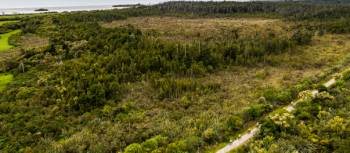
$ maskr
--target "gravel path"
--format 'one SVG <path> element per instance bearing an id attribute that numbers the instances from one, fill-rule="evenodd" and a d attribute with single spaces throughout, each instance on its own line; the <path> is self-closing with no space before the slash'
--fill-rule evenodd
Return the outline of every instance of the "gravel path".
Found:
<path id="1" fill-rule="evenodd" d="M 259 133 L 260 129 L 260 123 L 257 123 L 253 128 L 246 133 L 227 145 L 223 148 L 216 152 L 217 153 L 227 153 L 234 149 L 235 149 L 244 144 L 249 140 Z M 323 84 L 326 88 L 328 88 L 332 86 L 336 83 L 336 80 L 337 79 L 333 78 L 327 82 Z M 298 103 L 291 103 L 291 104 L 283 108 L 289 112 L 293 112 L 291 111 L 295 110 L 295 105 Z M 318 90 L 314 90 L 311 92 L 313 97 L 315 97 L 318 95 L 319 91 Z"/>
<path id="2" fill-rule="evenodd" d="M 245 134 L 240 137 L 234 141 L 227 145 L 223 148 L 216 152 L 217 153 L 226 153 L 240 146 L 246 142 L 250 139 L 254 137 L 260 130 L 260 126 L 258 125 L 256 126 L 252 129 L 252 130 Z"/>

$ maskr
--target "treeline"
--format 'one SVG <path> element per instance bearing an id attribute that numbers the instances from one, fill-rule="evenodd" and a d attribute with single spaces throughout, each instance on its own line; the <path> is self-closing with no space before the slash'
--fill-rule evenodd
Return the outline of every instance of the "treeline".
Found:
<path id="1" fill-rule="evenodd" d="M 183 1 L 181 2 L 168 2 L 154 6 L 152 7 L 160 10 L 165 13 L 183 13 L 196 14 L 206 16 L 225 15 L 229 16 L 232 15 L 245 13 L 254 14 L 267 14 L 276 15 L 287 18 L 294 19 L 312 20 L 317 19 L 334 19 L 344 17 L 349 17 L 349 5 L 326 5 L 328 4 L 318 5 L 312 4 L 305 2 L 247 2 L 243 3 L 239 2 L 189 2 Z"/>
<path id="2" fill-rule="evenodd" d="M 350 1 L 348 0 L 306 0 L 306 2 L 311 2 L 317 4 L 321 4 L 319 3 L 323 4 L 321 3 L 331 4 L 335 4 L 335 5 L 339 4 L 343 5 L 346 4 L 350 4 Z"/>
<path id="3" fill-rule="evenodd" d="M 59 20 L 56 18 L 54 18 L 54 22 L 57 24 L 59 24 L 61 22 L 67 22 L 71 21 L 82 22 L 90 22 L 107 21 L 111 21 L 123 19 L 126 19 L 126 16 L 121 13 L 118 13 L 114 11 L 109 12 L 103 11 L 89 11 L 85 12 L 77 13 L 72 13 L 60 15 L 57 16 L 62 16 Z"/>
<path id="4" fill-rule="evenodd" d="M 195 42 L 188 44 L 181 44 L 152 39 L 144 35 L 141 31 L 130 26 L 128 27 L 112 29 L 106 29 L 101 27 L 95 22 L 78 22 L 64 16 L 60 16 L 53 20 L 54 24 L 57 26 L 56 31 L 50 37 L 50 45 L 45 53 L 56 57 L 48 62 L 54 62 L 63 63 L 56 69 L 54 69 L 50 84 L 54 84 L 66 90 L 64 93 L 56 89 L 47 90 L 47 95 L 42 97 L 50 98 L 54 100 L 61 99 L 68 107 L 74 110 L 86 111 L 99 106 L 103 106 L 105 102 L 111 99 L 120 99 L 123 94 L 123 84 L 148 79 L 154 82 L 165 76 L 199 76 L 216 70 L 229 65 L 240 65 L 251 66 L 260 63 L 264 63 L 269 64 L 268 57 L 286 52 L 298 45 L 304 45 L 310 42 L 313 34 L 305 30 L 297 30 L 290 36 L 278 36 L 273 34 L 251 37 L 233 37 L 223 41 L 220 45 L 215 42 Z M 172 81 L 166 83 L 158 84 L 153 87 L 169 90 L 160 92 L 160 98 L 166 98 L 177 97 L 172 95 L 173 91 L 176 96 L 183 87 L 175 85 L 170 88 Z M 24 65 L 34 65 L 30 60 Z M 183 90 L 187 90 L 186 86 Z"/>
<path id="5" fill-rule="evenodd" d="M 293 30 L 290 35 L 282 35 L 271 33 L 267 35 L 259 34 L 249 37 L 241 36 L 237 34 L 230 35 L 221 42 L 211 41 L 196 41 L 185 44 L 160 40 L 149 37 L 136 28 L 131 26 L 112 29 L 101 28 L 98 22 L 124 19 L 128 17 L 154 15 L 177 15 L 188 16 L 196 14 L 212 17 L 211 13 L 227 15 L 234 13 L 265 13 L 286 14 L 294 12 L 300 13 L 308 8 L 306 4 L 304 8 L 296 8 L 304 4 L 296 3 L 292 6 L 282 3 L 267 3 L 260 2 L 244 3 L 224 2 L 220 3 L 214 2 L 172 2 L 149 7 L 143 6 L 132 9 L 58 14 L 42 17 L 34 17 L 25 19 L 18 25 L 25 33 L 38 33 L 50 38 L 50 44 L 43 53 L 32 50 L 26 50 L 23 55 L 24 59 L 13 66 L 13 72 L 19 81 L 12 84 L 8 91 L 1 93 L 0 114 L 2 126 L 0 130 L 0 149 L 12 151 L 24 150 L 30 148 L 39 152 L 46 149 L 55 142 L 59 142 L 59 146 L 62 152 L 73 152 L 80 149 L 86 151 L 98 148 L 93 142 L 84 136 L 72 136 L 84 127 L 95 126 L 87 124 L 94 120 L 104 119 L 108 122 L 117 123 L 120 129 L 128 129 L 132 123 L 139 121 L 128 116 L 134 113 L 131 106 L 117 106 L 124 97 L 126 92 L 130 92 L 127 86 L 132 83 L 145 81 L 149 83 L 154 93 L 159 100 L 183 97 L 183 93 L 200 91 L 213 92 L 221 87 L 216 84 L 207 84 L 190 79 L 232 65 L 252 66 L 263 63 L 271 64 L 268 57 L 288 52 L 297 46 L 309 44 L 315 29 L 308 29 L 306 25 Z M 226 140 L 223 135 L 228 136 L 242 128 L 244 123 L 258 118 L 267 112 L 271 111 L 271 104 L 276 105 L 284 104 L 292 99 L 294 93 L 277 91 L 271 89 L 265 93 L 266 100 L 246 110 L 242 114 L 229 116 L 221 121 L 223 125 L 217 128 L 200 129 L 186 139 L 176 135 L 171 137 L 159 135 L 159 131 L 152 131 L 141 136 L 142 129 L 139 135 L 133 131 L 128 133 L 110 130 L 106 133 L 113 141 L 104 144 L 112 144 L 99 148 L 108 152 L 126 148 L 126 152 L 140 151 L 150 152 L 156 150 L 163 152 L 195 152 L 199 147 L 221 141 Z M 187 108 L 190 102 L 186 97 L 181 99 L 181 105 Z M 87 141 L 75 141 L 75 138 L 81 138 Z M 84 144 L 82 148 L 76 147 L 80 143 Z M 117 135 L 107 133 L 111 131 Z M 338 15 L 333 15 L 336 20 Z"/>
<path id="6" fill-rule="evenodd" d="M 339 33 L 349 33 L 350 13 L 350 5 L 340 4 L 342 5 L 335 5 L 338 3 L 320 3 L 307 1 L 289 2 L 247 2 L 243 3 L 239 2 L 187 2 L 183 1 L 181 2 L 168 2 L 150 7 L 151 9 L 158 10 L 161 14 L 185 16 L 200 16 L 223 17 L 238 16 L 245 14 L 249 16 L 278 17 L 291 21 L 304 22 L 304 27 L 311 28 L 324 32 Z"/>
<path id="7" fill-rule="evenodd" d="M 71 13 L 64 15 L 66 19 L 87 22 L 111 21 L 120 19 L 124 19 L 128 17 L 143 16 L 171 16 L 194 17 L 196 16 L 201 17 L 232 17 L 244 15 L 250 16 L 277 17 L 294 22 L 304 22 L 305 28 L 314 29 L 334 33 L 345 33 L 349 32 L 350 14 L 350 5 L 342 4 L 338 6 L 336 2 L 332 3 L 323 3 L 306 1 L 288 2 L 208 2 L 199 2 L 178 1 L 174 2 L 168 2 L 151 6 L 142 6 L 135 8 L 124 9 L 120 10 L 96 11 L 91 12 Z"/>
<path id="8" fill-rule="evenodd" d="M 232 2 L 185 2 L 187 1 L 178 2 L 172 1 L 174 2 L 168 2 L 164 3 L 154 6 L 154 8 L 157 8 L 163 12 L 190 13 L 195 13 L 203 15 L 228 14 L 239 13 L 273 13 L 277 12 L 280 4 L 261 2 L 250 2 L 246 3 Z M 288 5 L 286 4 L 282 3 L 284 4 L 282 5 Z"/>

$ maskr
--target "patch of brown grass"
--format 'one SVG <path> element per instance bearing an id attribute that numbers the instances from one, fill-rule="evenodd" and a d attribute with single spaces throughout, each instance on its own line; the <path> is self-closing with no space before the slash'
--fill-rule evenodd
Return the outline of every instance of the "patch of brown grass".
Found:
<path id="1" fill-rule="evenodd" d="M 270 32 L 270 31 L 275 33 L 286 34 L 289 25 L 280 20 L 276 19 L 245 18 L 197 18 L 191 19 L 187 18 L 167 17 L 133 17 L 125 20 L 121 20 L 110 22 L 101 23 L 101 26 L 107 28 L 124 27 L 122 26 L 132 25 L 140 29 L 144 32 L 152 35 L 156 35 L 165 40 L 179 41 L 200 40 L 215 39 L 219 37 L 232 36 L 231 34 L 235 31 L 238 31 L 240 35 L 244 35 L 253 36 L 257 33 L 261 34 Z"/>
<path id="2" fill-rule="evenodd" d="M 28 49 L 36 49 L 40 48 L 45 47 L 49 44 L 49 40 L 46 38 L 41 37 L 33 34 L 27 34 L 25 35 L 20 37 L 18 41 L 19 44 L 18 44 L 21 48 Z"/>

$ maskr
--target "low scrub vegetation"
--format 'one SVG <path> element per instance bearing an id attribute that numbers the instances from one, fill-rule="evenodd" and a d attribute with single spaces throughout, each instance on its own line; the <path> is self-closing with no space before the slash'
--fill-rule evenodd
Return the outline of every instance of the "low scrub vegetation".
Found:
<path id="1" fill-rule="evenodd" d="M 129 153 L 146 152 L 204 152 L 221 142 L 227 142 L 244 129 L 253 121 L 263 119 L 266 114 L 294 99 L 297 93 L 310 87 L 318 78 L 310 78 L 335 64 L 347 64 L 345 57 L 350 46 L 349 38 L 344 35 L 335 35 L 334 33 L 348 34 L 344 23 L 334 27 L 329 25 L 347 19 L 347 14 L 343 15 L 338 11 L 332 12 L 327 16 L 319 15 L 330 10 L 337 6 L 314 5 L 307 3 L 280 3 L 258 2 L 241 3 L 229 2 L 171 2 L 153 6 L 143 6 L 121 10 L 100 11 L 53 14 L 20 18 L 19 22 L 0 28 L 0 33 L 6 33 L 20 27 L 24 35 L 13 40 L 19 47 L 21 55 L 14 59 L 5 60 L 6 71 L 10 71 L 15 77 L 0 94 L 0 149 L 6 152 L 125 152 Z M 277 129 L 288 131 L 296 124 L 295 119 L 312 120 L 323 104 L 319 103 L 319 107 L 312 108 L 304 107 L 311 113 L 302 113 L 298 115 L 284 114 L 283 118 L 274 117 L 266 120 L 266 135 L 276 138 L 281 134 Z M 182 28 L 197 29 L 183 32 L 166 33 L 177 19 L 184 23 Z M 169 23 L 151 29 L 147 29 L 151 24 L 142 24 L 148 20 L 160 21 L 163 16 Z M 232 17 L 246 17 L 247 25 L 228 28 L 239 20 Z M 248 26 L 258 26 L 256 31 L 243 30 Z M 127 24 L 136 19 L 143 19 L 133 25 Z M 339 10 L 347 12 L 346 6 L 340 6 Z M 201 25 L 198 21 L 207 21 L 208 25 Z M 29 44 L 36 44 L 41 47 L 34 47 Z M 277 126 L 273 122 L 283 122 Z M 289 120 L 285 125 L 283 119 Z M 22 40 L 27 38 L 33 41 Z M 199 29 L 198 24 L 204 28 Z"/>
<path id="2" fill-rule="evenodd" d="M 347 144 L 349 143 L 349 108 L 348 97 L 349 81 L 347 77 L 344 77 L 344 80 L 340 80 L 335 88 L 324 91 L 318 94 L 318 95 L 314 100 L 306 99 L 299 103 L 296 110 L 290 113 L 288 112 L 280 112 L 263 120 L 262 127 L 262 131 L 257 140 L 236 151 L 237 152 L 254 152 L 258 150 L 265 152 L 348 152 L 349 148 Z"/>

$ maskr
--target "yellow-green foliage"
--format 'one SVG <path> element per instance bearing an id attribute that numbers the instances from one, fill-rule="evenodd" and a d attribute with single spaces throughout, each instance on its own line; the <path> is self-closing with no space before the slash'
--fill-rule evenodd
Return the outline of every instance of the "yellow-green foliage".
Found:
<path id="1" fill-rule="evenodd" d="M 324 91 L 319 93 L 316 97 L 308 102 L 300 103 L 293 112 L 283 112 L 277 113 L 271 116 L 266 120 L 262 122 L 262 127 L 260 136 L 249 144 L 240 149 L 240 152 L 266 152 L 270 153 L 285 152 L 349 152 L 349 129 L 350 126 L 349 121 L 349 111 L 348 98 L 350 94 L 349 85 L 349 81 L 341 84 L 337 84 L 327 92 Z M 301 98 L 307 100 L 311 98 L 302 98 L 305 97 L 310 97 L 309 93 L 305 92 Z"/>
<path id="2" fill-rule="evenodd" d="M 1 26 L 5 24 L 15 23 L 19 21 L 0 21 L 0 26 Z"/>
<path id="3" fill-rule="evenodd" d="M 33 42 L 40 42 L 24 36 L 20 37 L 31 41 L 22 42 L 18 39 L 18 45 L 24 49 L 22 58 L 16 64 L 23 64 L 25 71 L 16 69 L 10 70 L 17 74 L 7 93 L 1 94 L 0 107 L 1 125 L 0 150 L 7 152 L 30 152 L 30 149 L 22 150 L 28 146 L 32 147 L 33 152 L 136 152 L 155 153 L 178 152 L 202 152 L 219 142 L 226 142 L 251 124 L 252 120 L 257 120 L 277 106 L 289 103 L 298 91 L 307 89 L 318 78 L 312 79 L 295 90 L 285 90 L 303 78 L 313 76 L 344 58 L 350 47 L 350 38 L 346 35 L 325 35 L 315 38 L 309 46 L 298 46 L 295 42 L 302 42 L 304 38 L 301 33 L 296 31 L 305 27 L 294 28 L 292 23 L 281 20 L 231 19 L 203 17 L 199 19 L 169 18 L 149 18 L 144 17 L 134 18 L 135 22 L 131 22 L 136 28 L 130 26 L 112 29 L 101 27 L 95 23 L 123 19 L 128 16 L 127 11 L 124 18 L 117 12 L 100 11 L 100 12 L 73 13 L 31 18 L 23 21 L 23 32 L 39 34 L 49 39 L 50 46 L 40 52 L 35 49 L 29 49 Z M 282 126 L 278 126 L 272 122 L 268 125 L 276 129 L 289 130 L 295 125 L 288 116 L 274 119 Z M 294 115 L 295 118 L 310 119 L 313 113 Z M 265 141 L 269 142 L 278 137 L 271 134 Z M 167 138 L 166 142 L 161 140 L 154 135 L 161 135 Z M 268 94 L 262 95 L 266 88 L 271 89 Z M 322 107 L 311 107 L 306 110 L 317 110 Z M 129 14 L 138 15 L 138 10 Z"/>
<path id="4" fill-rule="evenodd" d="M 0 91 L 3 91 L 8 83 L 12 81 L 13 79 L 13 75 L 11 74 L 0 74 Z"/>
<path id="5" fill-rule="evenodd" d="M 13 35 L 17 34 L 21 32 L 21 30 L 15 30 L 13 31 L 5 34 L 1 34 L 0 37 L 0 51 L 4 51 L 12 48 L 13 46 L 9 44 L 9 38 Z"/>

